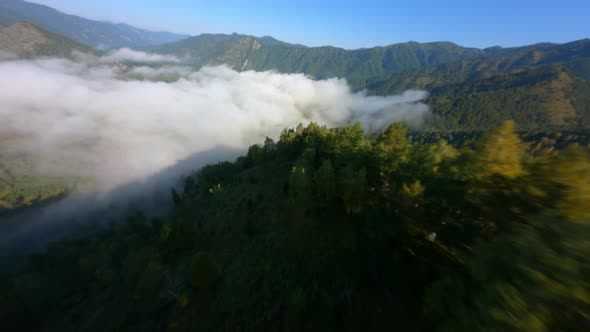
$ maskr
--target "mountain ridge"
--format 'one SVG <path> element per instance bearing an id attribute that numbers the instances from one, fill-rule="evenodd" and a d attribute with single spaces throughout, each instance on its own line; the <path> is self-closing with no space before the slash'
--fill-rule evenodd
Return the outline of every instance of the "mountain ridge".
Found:
<path id="1" fill-rule="evenodd" d="M 124 24 L 115 24 L 87 19 L 79 16 L 66 14 L 48 6 L 19 0 L 1 0 L 0 5 L 0 25 L 10 25 L 20 21 L 27 21 L 47 30 L 64 36 L 89 46 L 103 48 L 128 47 L 138 47 L 176 41 L 189 36 L 160 31 L 151 31 Z"/>
<path id="2" fill-rule="evenodd" d="M 583 39 L 561 44 L 553 43 L 541 43 L 509 48 L 495 47 L 482 49 L 466 47 L 448 41 L 420 43 L 413 41 L 369 48 L 349 50 L 332 46 L 308 47 L 301 47 L 283 42 L 266 44 L 257 36 L 230 34 L 203 34 L 172 43 L 149 48 L 152 52 L 177 55 L 189 59 L 190 64 L 198 66 L 225 64 L 236 70 L 276 70 L 283 73 L 304 73 L 319 79 L 333 77 L 346 78 L 354 88 L 364 88 L 364 81 L 382 79 L 386 76 L 427 67 L 467 61 L 484 61 L 489 58 L 514 56 L 527 64 L 531 63 L 542 64 L 549 64 L 566 61 L 578 61 L 569 67 L 579 76 L 585 79 L 590 79 L 590 67 L 585 62 L 590 62 L 589 39 Z M 519 63 L 512 63 L 511 67 L 517 67 Z M 524 55 L 532 58 L 525 60 Z M 565 61 L 563 56 L 570 56 Z"/>
<path id="3" fill-rule="evenodd" d="M 459 59 L 468 59 L 481 56 L 481 51 L 473 48 L 464 48 L 450 42 L 414 43 L 395 44 L 367 49 L 349 50 L 332 46 L 310 47 L 298 47 L 286 43 L 266 45 L 257 37 L 245 35 L 202 34 L 176 42 L 150 48 L 152 52 L 188 57 L 193 60 L 192 64 L 199 66 L 225 64 L 237 70 L 267 70 L 272 69 L 287 73 L 304 73 L 319 78 L 326 78 L 334 76 L 343 77 L 348 79 L 371 75 L 380 75 L 382 71 L 394 72 L 426 65 L 443 63 Z"/>

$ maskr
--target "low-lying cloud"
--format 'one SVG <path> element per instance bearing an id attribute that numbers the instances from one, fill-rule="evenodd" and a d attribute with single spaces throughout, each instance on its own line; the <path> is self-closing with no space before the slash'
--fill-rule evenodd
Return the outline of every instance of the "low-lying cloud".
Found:
<path id="1" fill-rule="evenodd" d="M 104 63 L 123 62 L 146 63 L 179 63 L 180 61 L 178 58 L 172 55 L 165 55 L 149 53 L 134 50 L 127 48 L 122 48 L 110 51 L 106 56 L 101 57 L 101 61 Z"/>
<path id="2" fill-rule="evenodd" d="M 428 95 L 422 91 L 408 91 L 398 96 L 378 97 L 352 92 L 344 79 L 333 79 L 315 81 L 301 74 L 281 74 L 274 72 L 237 72 L 224 66 L 206 67 L 196 71 L 178 64 L 155 68 L 138 66 L 124 70 L 117 66 L 98 65 L 79 55 L 78 61 L 57 59 L 15 60 L 0 62 L 0 136 L 12 137 L 8 150 L 31 153 L 39 157 L 45 171 L 95 177 L 100 189 L 107 189 L 149 176 L 192 154 L 219 146 L 241 149 L 264 140 L 265 136 L 276 138 L 283 128 L 312 121 L 331 127 L 359 121 L 368 130 L 378 129 L 392 122 L 403 121 L 413 126 L 420 126 L 429 108 L 419 101 Z M 98 63 L 125 60 L 139 62 L 174 62 L 170 57 L 122 49 L 99 59 Z M 163 77 L 167 81 L 154 81 Z"/>
<path id="3" fill-rule="evenodd" d="M 6 51 L 0 50 L 0 61 L 13 60 L 18 59 L 18 55 L 14 53 Z"/>

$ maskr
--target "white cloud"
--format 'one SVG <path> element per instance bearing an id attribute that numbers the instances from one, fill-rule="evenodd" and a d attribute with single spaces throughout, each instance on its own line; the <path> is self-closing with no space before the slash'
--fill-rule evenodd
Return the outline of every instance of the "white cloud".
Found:
<path id="1" fill-rule="evenodd" d="M 31 152 L 43 159 L 44 168 L 70 174 L 94 176 L 104 189 L 146 177 L 192 154 L 222 145 L 232 148 L 244 149 L 250 144 L 263 142 L 265 135 L 276 138 L 283 128 L 313 121 L 332 127 L 360 121 L 366 129 L 374 130 L 394 121 L 405 121 L 415 126 L 420 125 L 428 112 L 428 107 L 418 101 L 427 96 L 423 91 L 409 91 L 399 96 L 375 97 L 352 92 L 344 80 L 334 79 L 315 81 L 301 74 L 281 74 L 274 72 L 237 72 L 226 67 L 206 67 L 196 72 L 179 65 L 159 68 L 137 67 L 126 74 L 107 66 L 95 66 L 84 62 L 50 59 L 0 62 L 0 132 L 20 137 L 10 148 L 14 150 Z M 135 78 L 153 78 L 169 74 L 175 78 L 170 82 L 157 82 Z M 134 59 L 158 59 L 155 55 L 142 56 Z"/>
<path id="2" fill-rule="evenodd" d="M 101 58 L 102 63 L 125 62 L 148 63 L 179 63 L 180 61 L 178 58 L 172 55 L 165 55 L 149 53 L 134 50 L 127 48 L 122 48 L 120 49 L 112 50 L 105 56 Z"/>
<path id="3" fill-rule="evenodd" d="M 6 51 L 0 50 L 0 61 L 11 60 L 17 59 L 18 57 L 18 55 L 14 53 Z"/>

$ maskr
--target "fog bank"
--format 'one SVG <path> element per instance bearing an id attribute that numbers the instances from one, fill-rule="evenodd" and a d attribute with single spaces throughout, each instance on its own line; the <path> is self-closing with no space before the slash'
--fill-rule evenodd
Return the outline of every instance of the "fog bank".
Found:
<path id="1" fill-rule="evenodd" d="M 11 60 L 0 62 L 0 137 L 10 137 L 3 149 L 30 153 L 42 160 L 40 171 L 62 175 L 90 176 L 95 178 L 99 189 L 108 190 L 120 185 L 141 179 L 174 164 L 192 154 L 222 145 L 230 148 L 243 149 L 252 144 L 262 142 L 267 135 L 275 139 L 283 128 L 312 121 L 331 127 L 359 121 L 368 130 L 375 130 L 392 122 L 403 121 L 414 127 L 420 126 L 428 112 L 428 107 L 419 101 L 428 95 L 422 91 L 408 91 L 400 95 L 384 97 L 370 96 L 352 92 L 344 79 L 333 79 L 315 81 L 302 74 L 281 74 L 274 72 L 238 72 L 224 66 L 208 67 L 195 71 L 175 59 L 128 50 L 118 50 L 102 58 L 78 55 L 77 61 L 59 59 Z M 130 67 L 103 64 L 121 59 L 146 62 L 165 61 L 174 63 L 150 67 L 138 65 Z M 164 76 L 166 81 L 157 81 Z"/>

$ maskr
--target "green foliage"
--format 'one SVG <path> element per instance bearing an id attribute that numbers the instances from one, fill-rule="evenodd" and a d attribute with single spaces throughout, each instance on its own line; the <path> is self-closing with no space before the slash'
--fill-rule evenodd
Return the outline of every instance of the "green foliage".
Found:
<path id="1" fill-rule="evenodd" d="M 312 193 L 314 161 L 315 157 L 315 150 L 308 147 L 297 160 L 291 171 L 291 174 L 289 180 L 289 191 L 290 201 L 292 205 L 300 215 L 305 215 L 306 210 L 311 204 L 313 198 Z"/>
<path id="2" fill-rule="evenodd" d="M 8 213 L 49 202 L 62 198 L 70 191 L 84 188 L 88 180 L 40 174 L 36 169 L 37 164 L 32 157 L 24 155 L 4 154 L 0 154 L 0 215 Z"/>
<path id="3" fill-rule="evenodd" d="M 341 170 L 339 177 L 340 180 L 339 185 L 339 191 L 347 214 L 361 214 L 365 202 L 368 188 L 367 187 L 366 170 L 364 167 L 356 172 L 350 164 Z"/>
<path id="4" fill-rule="evenodd" d="M 214 259 L 209 253 L 199 252 L 193 256 L 190 262 L 188 279 L 193 290 L 198 291 L 207 291 L 214 287 L 220 276 L 220 271 Z"/>
<path id="5" fill-rule="evenodd" d="M 428 65 L 434 65 L 458 60 L 475 58 L 481 55 L 480 50 L 464 48 L 448 42 L 429 43 L 421 44 L 413 42 L 369 49 L 349 50 L 332 47 L 304 47 L 277 42 L 269 43 L 261 38 L 236 34 L 228 35 L 204 34 L 154 48 L 156 52 L 170 53 L 182 55 L 191 55 L 195 65 L 218 64 L 226 64 L 238 70 L 267 70 L 272 69 L 287 73 L 303 73 L 318 78 L 345 77 L 354 84 L 362 82 L 368 78 Z"/>
<path id="6" fill-rule="evenodd" d="M 60 330 L 281 331 L 305 330 L 504 331 L 582 331 L 590 322 L 590 285 L 585 277 L 590 271 L 588 237 L 590 170 L 587 147 L 565 146 L 573 142 L 589 142 L 585 132 L 516 133 L 514 123 L 507 123 L 490 132 L 444 133 L 410 133 L 399 123 L 370 138 L 357 126 L 329 129 L 312 124 L 282 131 L 281 140 L 250 148 L 248 155 L 231 162 L 207 166 L 184 180 L 185 186 L 167 220 L 151 220 L 139 212 L 111 229 L 76 240 L 63 240 L 51 245 L 46 253 L 31 257 L 31 264 L 0 281 L 0 319 L 14 330 Z"/>
<path id="7" fill-rule="evenodd" d="M 391 125 L 382 133 L 377 137 L 376 144 L 376 154 L 379 159 L 379 163 L 385 165 L 385 170 L 392 172 L 397 171 L 400 166 L 408 161 L 409 148 L 410 146 L 406 138 L 407 132 L 406 127 L 399 123 Z"/>
<path id="8" fill-rule="evenodd" d="M 587 151 L 577 145 L 572 145 L 565 150 L 562 154 L 554 154 L 540 161 L 534 165 L 536 175 L 535 179 L 538 187 L 542 192 L 542 204 L 553 207 L 555 210 L 559 211 L 560 215 L 566 218 L 582 222 L 590 219 L 590 206 L 588 203 L 590 200 L 590 158 Z"/>
<path id="9" fill-rule="evenodd" d="M 508 121 L 495 130 L 488 133 L 481 139 L 478 145 L 478 160 L 480 175 L 488 173 L 495 174 L 510 178 L 520 176 L 523 174 L 522 160 L 524 152 L 524 146 L 520 139 L 515 132 L 515 125 L 513 121 Z"/>
<path id="10" fill-rule="evenodd" d="M 472 331 L 477 330 L 526 331 L 571 331 L 580 330 L 590 317 L 590 287 L 583 273 L 590 267 L 588 257 L 590 248 L 584 240 L 589 230 L 587 225 L 579 225 L 562 219 L 542 217 L 532 217 L 528 224 L 520 224 L 507 234 L 500 236 L 492 242 L 482 241 L 465 264 L 466 272 L 461 274 L 453 274 L 433 284 L 426 297 L 426 312 L 440 331 Z"/>
<path id="11" fill-rule="evenodd" d="M 335 170 L 330 160 L 324 160 L 315 175 L 315 184 L 317 199 L 327 205 L 331 204 L 335 200 L 337 192 L 336 189 L 336 175 Z"/>

